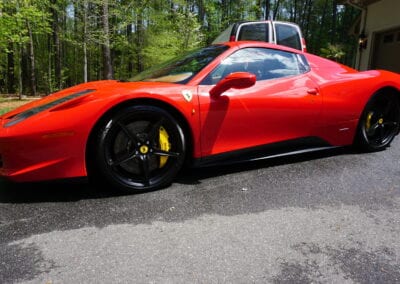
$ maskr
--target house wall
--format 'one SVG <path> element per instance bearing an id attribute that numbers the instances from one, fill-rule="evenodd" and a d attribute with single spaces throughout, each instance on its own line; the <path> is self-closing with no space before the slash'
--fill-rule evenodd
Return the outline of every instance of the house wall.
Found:
<path id="1" fill-rule="evenodd" d="M 368 41 L 367 48 L 360 51 L 359 50 L 356 62 L 356 68 L 360 70 L 366 70 L 371 68 L 372 53 L 374 50 L 374 37 L 376 33 L 381 32 L 395 28 L 400 28 L 400 0 L 383 0 L 376 3 L 372 4 L 368 6 L 367 11 L 363 11 L 363 18 L 366 16 L 365 34 L 368 36 Z M 363 23 L 361 23 L 361 30 L 363 26 Z"/>

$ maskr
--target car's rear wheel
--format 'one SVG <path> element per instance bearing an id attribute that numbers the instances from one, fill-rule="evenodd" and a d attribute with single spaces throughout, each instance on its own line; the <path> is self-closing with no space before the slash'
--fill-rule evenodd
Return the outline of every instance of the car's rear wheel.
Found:
<path id="1" fill-rule="evenodd" d="M 185 159 L 186 149 L 184 133 L 179 121 L 164 109 L 155 106 L 137 105 L 122 109 L 104 121 L 97 134 L 96 139 L 95 157 L 97 170 L 113 187 L 126 192 L 135 192 L 155 190 L 170 184 L 181 168 Z"/>
<path id="2" fill-rule="evenodd" d="M 365 151 L 369 152 L 382 150 L 389 146 L 392 141 L 399 131 L 400 113 L 399 101 L 395 94 L 387 92 L 388 93 L 378 93 L 372 97 L 366 106 L 361 116 L 359 123 L 355 142 L 359 149 Z"/>

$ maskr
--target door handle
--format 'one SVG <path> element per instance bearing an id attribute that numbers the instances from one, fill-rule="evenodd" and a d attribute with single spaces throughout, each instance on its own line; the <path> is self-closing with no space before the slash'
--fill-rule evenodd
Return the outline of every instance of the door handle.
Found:
<path id="1" fill-rule="evenodd" d="M 307 92 L 308 94 L 313 95 L 318 95 L 319 93 L 318 89 L 316 88 L 310 88 L 312 89 L 308 89 Z"/>

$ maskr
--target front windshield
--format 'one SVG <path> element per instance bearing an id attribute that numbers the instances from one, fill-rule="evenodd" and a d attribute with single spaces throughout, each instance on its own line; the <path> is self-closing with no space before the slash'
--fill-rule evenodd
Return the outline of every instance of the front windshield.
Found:
<path id="1" fill-rule="evenodd" d="M 161 82 L 182 83 L 182 84 L 186 83 L 212 61 L 230 47 L 222 45 L 214 45 L 193 51 L 183 56 L 177 57 L 160 65 L 144 71 L 134 77 L 129 81 L 150 81 Z"/>

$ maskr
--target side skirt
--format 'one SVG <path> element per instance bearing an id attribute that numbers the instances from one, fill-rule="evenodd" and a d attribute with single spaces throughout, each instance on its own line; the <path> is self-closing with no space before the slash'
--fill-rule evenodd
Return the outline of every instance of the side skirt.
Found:
<path id="1" fill-rule="evenodd" d="M 195 167 L 205 167 L 217 165 L 241 163 L 241 162 L 262 160 L 305 153 L 337 148 L 337 146 L 331 145 L 325 141 L 317 137 L 307 137 L 258 146 L 229 152 L 203 157 L 204 158 L 195 159 L 193 165 Z"/>

